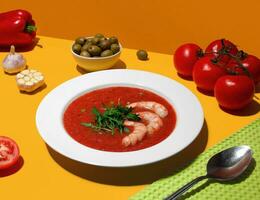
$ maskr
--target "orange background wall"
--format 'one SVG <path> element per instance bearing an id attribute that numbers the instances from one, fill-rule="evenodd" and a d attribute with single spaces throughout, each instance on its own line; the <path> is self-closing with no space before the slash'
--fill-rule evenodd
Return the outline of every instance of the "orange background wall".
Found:
<path id="1" fill-rule="evenodd" d="M 260 0 L 235 1 L 221 0 L 216 1 L 204 0 L 133 0 L 129 1 L 119 0 L 70 0 L 72 1 L 48 0 L 41 1 L 33 0 L 0 0 L 0 12 L 20 8 L 30 10 L 37 22 L 38 28 L 38 34 L 43 35 L 69 39 L 73 39 L 81 35 L 92 35 L 99 32 L 109 36 L 114 35 L 118 36 L 124 47 L 140 49 L 141 48 L 152 51 L 171 54 L 178 45 L 185 42 L 193 42 L 205 47 L 212 40 L 216 38 L 226 38 L 232 41 L 250 53 L 253 53 L 260 57 Z"/>

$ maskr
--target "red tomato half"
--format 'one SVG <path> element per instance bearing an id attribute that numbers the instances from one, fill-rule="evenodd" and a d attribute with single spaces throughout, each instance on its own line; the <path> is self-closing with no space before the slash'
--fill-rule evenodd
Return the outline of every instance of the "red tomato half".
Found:
<path id="1" fill-rule="evenodd" d="M 16 142 L 9 138 L 4 136 L 0 136 L 0 170 L 3 169 L 9 168 L 10 167 L 17 163 L 18 160 L 20 155 L 19 153 L 19 149 L 17 144 L 16 143 Z"/>
<path id="2" fill-rule="evenodd" d="M 227 76 L 223 76 L 217 80 L 214 91 L 215 96 L 220 106 L 221 106 L 227 109 L 236 110 L 240 109 L 244 107 L 251 102 L 254 95 L 254 84 L 252 80 L 247 76 L 243 75 L 225 75 Z"/>
<path id="3" fill-rule="evenodd" d="M 259 82 L 260 82 L 260 59 L 259 59 L 255 56 L 251 55 L 247 55 L 244 59 L 241 60 L 241 64 L 247 69 L 252 77 L 252 78 L 256 84 Z M 238 66 L 238 64 L 235 60 L 231 59 L 228 64 L 228 68 L 237 72 L 238 74 L 243 75 L 246 73 L 240 68 L 235 66 Z"/>
<path id="4" fill-rule="evenodd" d="M 178 48 L 177 49 L 174 54 L 174 65 L 178 73 L 184 76 L 191 77 L 192 75 L 193 67 L 197 60 L 201 57 L 203 53 L 202 50 L 198 45 L 190 43 L 188 43 L 183 45 L 182 45 Z"/>
<path id="5" fill-rule="evenodd" d="M 225 68 L 217 65 L 212 62 L 210 57 L 204 57 L 197 61 L 195 65 L 194 64 L 193 75 L 193 79 L 197 86 L 199 88 L 203 90 L 209 91 L 213 91 L 214 89 L 215 84 L 218 78 L 226 74 L 227 73 Z"/>
<path id="6" fill-rule="evenodd" d="M 235 55 L 239 52 L 238 51 L 237 47 L 233 43 L 228 40 L 224 39 L 219 39 L 210 43 L 207 47 L 205 51 L 207 53 L 213 52 L 213 53 L 213 54 L 209 54 L 210 57 L 217 57 L 220 55 L 216 53 L 214 53 L 215 52 L 217 52 L 223 48 L 225 46 L 229 53 L 233 55 Z M 224 65 L 226 65 L 230 59 L 230 57 L 226 55 L 221 55 L 220 58 L 220 63 Z M 224 43 L 224 46 L 223 45 Z"/>

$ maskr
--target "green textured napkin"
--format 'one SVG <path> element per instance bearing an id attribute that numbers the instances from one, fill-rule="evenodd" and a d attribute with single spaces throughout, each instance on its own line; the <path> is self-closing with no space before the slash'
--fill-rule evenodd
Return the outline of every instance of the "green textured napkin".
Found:
<path id="1" fill-rule="evenodd" d="M 205 175 L 206 171 L 206 165 L 210 157 L 223 150 L 230 147 L 240 145 L 248 145 L 252 148 L 254 160 L 244 174 L 237 179 L 229 182 L 221 183 L 214 181 L 210 181 L 206 180 L 196 185 L 187 192 L 179 199 L 187 199 L 191 200 L 195 199 L 226 200 L 260 200 L 260 119 L 258 119 L 230 136 L 201 154 L 191 165 L 170 177 L 159 180 L 155 182 L 128 199 L 131 200 L 162 200 L 170 194 L 178 189 L 182 186 L 198 176 Z"/>

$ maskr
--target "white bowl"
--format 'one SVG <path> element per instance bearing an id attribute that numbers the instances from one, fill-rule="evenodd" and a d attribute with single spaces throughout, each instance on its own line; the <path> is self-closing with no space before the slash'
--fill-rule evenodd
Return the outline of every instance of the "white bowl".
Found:
<path id="1" fill-rule="evenodd" d="M 62 84 L 49 93 L 42 101 L 39 106 L 36 115 L 36 124 L 40 134 L 44 141 L 52 148 L 61 154 L 67 157 L 81 162 L 99 166 L 114 167 L 125 167 L 142 165 L 159 161 L 176 154 L 188 146 L 198 135 L 202 127 L 204 120 L 204 116 L 202 108 L 198 100 L 194 94 L 184 86 L 177 82 L 164 76 L 148 72 L 134 70 L 118 69 L 109 70 L 90 73 L 77 77 Z M 176 125 L 172 133 L 163 141 L 151 147 L 135 151 L 125 152 L 112 152 L 97 150 L 83 145 L 74 140 L 65 130 L 63 124 L 63 115 L 66 108 L 74 99 L 92 90 L 110 86 L 129 86 L 143 88 L 154 92 L 165 98 L 173 107 L 176 113 Z"/>

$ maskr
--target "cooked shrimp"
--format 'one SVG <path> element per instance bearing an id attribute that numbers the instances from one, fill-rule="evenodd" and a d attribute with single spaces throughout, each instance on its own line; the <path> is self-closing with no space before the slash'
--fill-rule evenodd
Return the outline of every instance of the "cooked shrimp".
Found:
<path id="1" fill-rule="evenodd" d="M 125 122 L 124 120 L 124 125 L 127 126 L 133 126 L 134 128 L 134 130 L 128 135 L 123 138 L 122 143 L 124 146 L 135 145 L 137 142 L 142 140 L 145 135 L 147 131 L 147 130 L 146 126 L 142 123 L 130 121 L 126 120 Z"/>
<path id="2" fill-rule="evenodd" d="M 168 111 L 162 104 L 152 101 L 141 101 L 139 102 L 135 102 L 128 105 L 130 107 L 134 108 L 136 107 L 143 108 L 151 110 L 161 117 L 162 118 L 166 117 L 168 115 Z"/>
<path id="3" fill-rule="evenodd" d="M 148 133 L 148 134 L 152 134 L 154 131 L 159 130 L 159 129 L 163 124 L 163 122 L 161 118 L 156 114 L 148 111 L 143 111 L 145 112 L 139 112 L 135 114 L 138 114 L 140 118 L 148 122 L 147 127 L 146 125 Z"/>

